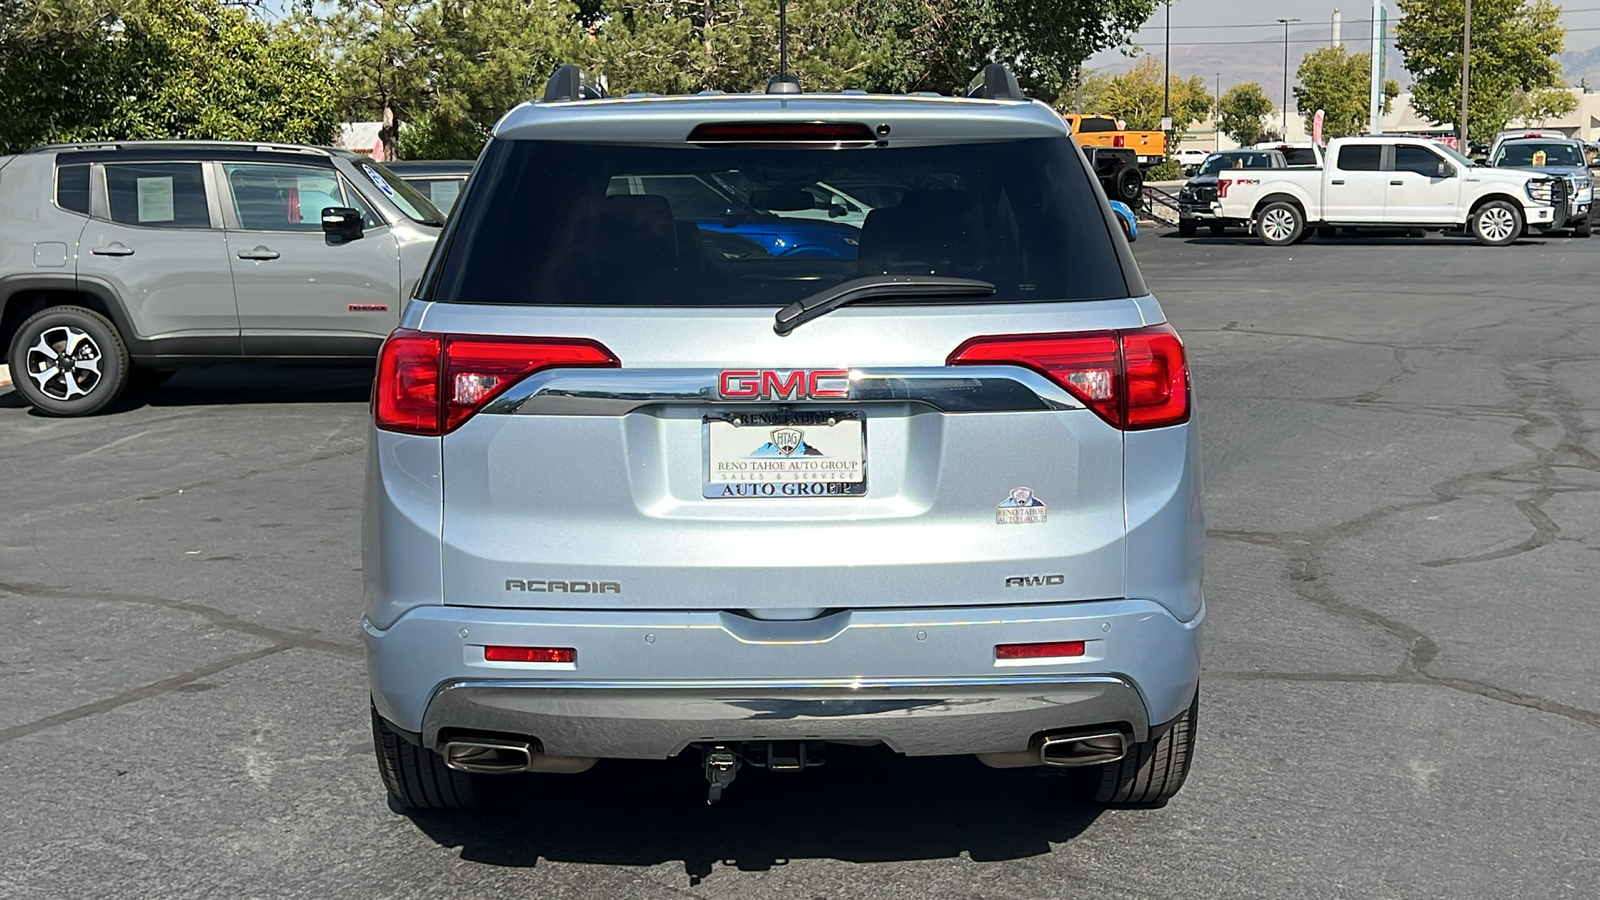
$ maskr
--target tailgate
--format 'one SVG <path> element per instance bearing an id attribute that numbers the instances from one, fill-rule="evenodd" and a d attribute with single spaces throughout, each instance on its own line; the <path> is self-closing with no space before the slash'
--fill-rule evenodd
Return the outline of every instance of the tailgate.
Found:
<path id="1" fill-rule="evenodd" d="M 1123 596 L 1122 434 L 1040 374 L 1015 366 L 946 367 L 944 358 L 971 336 L 1139 327 L 1138 303 L 1122 301 L 990 307 L 966 314 L 942 308 L 854 307 L 837 311 L 781 338 L 773 334 L 771 310 L 651 311 L 541 310 L 537 322 L 490 308 L 438 304 L 427 313 L 429 329 L 486 334 L 508 331 L 593 338 L 622 359 L 621 369 L 553 370 L 535 374 L 443 439 L 445 601 L 458 606 L 798 610 L 1112 598 Z M 824 373 L 813 394 L 793 372 L 853 372 L 846 391 Z"/>

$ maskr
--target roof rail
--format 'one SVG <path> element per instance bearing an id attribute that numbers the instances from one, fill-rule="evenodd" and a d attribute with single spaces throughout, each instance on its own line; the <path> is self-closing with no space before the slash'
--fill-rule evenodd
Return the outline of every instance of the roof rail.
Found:
<path id="1" fill-rule="evenodd" d="M 981 72 L 967 85 L 966 97 L 993 100 L 1027 100 L 1014 74 L 1005 63 L 996 62 L 986 65 Z"/>
<path id="2" fill-rule="evenodd" d="M 545 103 L 584 100 L 605 99 L 608 95 L 601 83 L 575 64 L 565 64 L 557 69 L 547 82 L 541 102 Z"/>

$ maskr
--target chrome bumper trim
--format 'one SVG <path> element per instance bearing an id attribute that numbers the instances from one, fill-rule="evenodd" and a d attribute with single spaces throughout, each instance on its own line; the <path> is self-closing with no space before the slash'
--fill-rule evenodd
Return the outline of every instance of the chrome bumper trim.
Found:
<path id="1" fill-rule="evenodd" d="M 906 755 L 958 755 L 1023 750 L 1040 731 L 1099 725 L 1127 725 L 1135 741 L 1146 740 L 1149 725 L 1144 701 L 1135 687 L 1118 676 L 1021 675 L 948 678 L 822 679 L 574 682 L 550 680 L 457 680 L 439 686 L 426 710 L 422 733 L 423 745 L 436 748 L 441 730 L 448 729 L 537 737 L 546 753 L 559 756 L 661 759 L 672 757 L 695 742 L 802 739 L 879 741 Z"/>
<path id="2" fill-rule="evenodd" d="M 899 402 L 921 403 L 945 413 L 971 413 L 1081 409 L 1084 405 L 1046 377 L 1030 370 L 1009 366 L 966 366 L 923 368 L 871 368 L 850 370 L 850 391 L 847 399 L 805 400 L 773 400 L 723 399 L 718 393 L 719 369 L 556 369 L 538 373 L 518 383 L 484 407 L 483 415 L 621 416 L 644 407 L 672 404 L 766 406 L 775 404 L 837 408 L 866 403 Z"/>

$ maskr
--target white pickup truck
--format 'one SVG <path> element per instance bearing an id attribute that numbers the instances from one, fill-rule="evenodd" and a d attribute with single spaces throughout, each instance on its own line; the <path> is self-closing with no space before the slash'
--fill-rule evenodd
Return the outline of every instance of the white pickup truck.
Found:
<path id="1" fill-rule="evenodd" d="M 1311 235 L 1330 236 L 1340 227 L 1396 227 L 1435 230 L 1465 230 L 1483 244 L 1501 247 L 1520 238 L 1528 229 L 1561 228 L 1567 217 L 1566 181 L 1534 172 L 1482 167 L 1444 145 L 1424 139 L 1374 136 L 1335 139 L 1329 147 L 1322 168 L 1250 171 L 1249 175 L 1221 172 L 1212 209 L 1218 220 L 1247 224 L 1264 243 L 1275 246 L 1293 245 Z"/>

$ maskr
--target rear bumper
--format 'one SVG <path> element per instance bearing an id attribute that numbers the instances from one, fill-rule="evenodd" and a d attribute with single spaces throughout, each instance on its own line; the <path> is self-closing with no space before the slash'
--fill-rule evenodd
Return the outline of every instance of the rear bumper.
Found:
<path id="1" fill-rule="evenodd" d="M 1038 732 L 1101 725 L 1124 726 L 1137 741 L 1188 706 L 1198 682 L 1203 614 L 1183 623 L 1153 601 L 1119 600 L 1030 606 L 840 611 L 808 622 L 758 621 L 723 612 L 499 610 L 435 606 L 411 611 L 386 631 L 365 625 L 373 701 L 384 718 L 436 748 L 441 731 L 460 730 L 532 736 L 553 756 L 667 758 L 695 742 L 805 739 L 879 741 L 907 755 L 948 755 L 1023 750 Z M 993 649 L 996 643 L 1085 640 L 1084 657 L 1026 666 L 996 666 Z M 493 664 L 482 659 L 485 644 L 575 647 L 578 661 L 571 664 Z"/>

